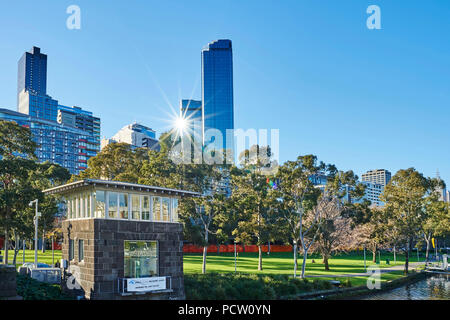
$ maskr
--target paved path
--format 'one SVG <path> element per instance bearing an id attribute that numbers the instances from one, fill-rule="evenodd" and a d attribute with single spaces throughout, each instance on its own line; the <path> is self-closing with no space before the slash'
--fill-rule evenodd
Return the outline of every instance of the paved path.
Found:
<path id="1" fill-rule="evenodd" d="M 332 277 L 330 278 L 337 277 L 350 277 L 367 276 L 370 274 L 368 273 L 352 273 L 348 274 L 323 275 L 308 275 L 304 276 L 307 278 L 322 277 Z M 386 273 L 396 271 L 403 271 L 404 269 L 404 263 L 403 265 L 399 265 L 391 267 L 385 268 L 380 268 L 380 273 Z M 425 262 L 411 262 L 413 263 L 409 263 L 409 270 L 411 270 L 421 265 L 425 265 Z"/>

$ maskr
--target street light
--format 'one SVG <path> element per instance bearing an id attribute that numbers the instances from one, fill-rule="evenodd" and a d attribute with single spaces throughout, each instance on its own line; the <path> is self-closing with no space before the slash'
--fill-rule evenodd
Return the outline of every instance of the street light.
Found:
<path id="1" fill-rule="evenodd" d="M 38 212 L 38 199 L 34 199 L 36 200 L 30 201 L 29 206 L 32 207 L 34 203 L 35 205 L 35 214 L 34 218 L 35 230 L 35 252 L 34 263 L 34 267 L 37 268 L 38 258 L 37 260 L 37 255 L 38 237 L 38 219 L 41 215 L 42 214 Z"/>

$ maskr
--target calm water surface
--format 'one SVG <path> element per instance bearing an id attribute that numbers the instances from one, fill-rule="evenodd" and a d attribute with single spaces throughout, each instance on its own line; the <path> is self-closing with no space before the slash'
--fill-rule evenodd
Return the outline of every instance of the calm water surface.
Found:
<path id="1" fill-rule="evenodd" d="M 362 298 L 365 300 L 450 300 L 450 275 L 432 275 L 423 280 L 410 284 L 388 291 L 375 294 Z"/>

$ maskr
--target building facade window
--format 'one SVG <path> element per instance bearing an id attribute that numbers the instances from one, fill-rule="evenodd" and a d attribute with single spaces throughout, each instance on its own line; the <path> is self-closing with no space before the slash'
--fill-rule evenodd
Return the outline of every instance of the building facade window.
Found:
<path id="1" fill-rule="evenodd" d="M 105 218 L 105 191 L 97 190 L 95 193 L 95 217 L 98 218 Z"/>
<path id="2" fill-rule="evenodd" d="M 160 221 L 162 220 L 161 213 L 161 198 L 159 197 L 152 197 L 152 211 L 153 217 L 152 215 L 153 221 Z"/>
<path id="3" fill-rule="evenodd" d="M 162 200 L 162 221 L 170 221 L 170 198 L 167 198 L 163 197 Z"/>
<path id="4" fill-rule="evenodd" d="M 178 200 L 177 198 L 173 198 L 172 201 L 172 221 L 174 222 L 178 222 Z"/>
<path id="5" fill-rule="evenodd" d="M 118 197 L 118 193 L 114 192 L 108 192 L 108 218 L 117 218 L 118 203 L 117 201 Z"/>
<path id="6" fill-rule="evenodd" d="M 148 196 L 141 196 L 142 210 L 142 220 L 150 220 L 150 197 Z"/>
<path id="7" fill-rule="evenodd" d="M 119 194 L 119 218 L 124 219 L 128 219 L 128 194 L 120 193 Z"/>
<path id="8" fill-rule="evenodd" d="M 124 278 L 135 278 L 155 276 L 159 274 L 158 259 L 158 245 L 157 241 L 132 241 L 124 240 Z"/>
<path id="9" fill-rule="evenodd" d="M 70 239 L 69 240 L 69 247 L 68 249 L 69 253 L 68 251 L 69 261 L 70 261 L 74 259 L 74 240 Z"/>
<path id="10" fill-rule="evenodd" d="M 78 261 L 80 262 L 84 260 L 84 240 L 80 239 L 79 241 L 78 239 Z"/>
<path id="11" fill-rule="evenodd" d="M 140 220 L 140 196 L 136 194 L 132 194 L 131 197 L 131 218 L 134 220 Z"/>

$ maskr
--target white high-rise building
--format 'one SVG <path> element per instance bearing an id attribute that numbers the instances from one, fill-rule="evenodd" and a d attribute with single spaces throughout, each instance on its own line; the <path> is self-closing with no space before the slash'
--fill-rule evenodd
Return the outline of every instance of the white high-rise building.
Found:
<path id="1" fill-rule="evenodd" d="M 383 169 L 378 169 L 374 170 L 368 171 L 366 173 L 362 174 L 362 181 L 365 182 L 370 182 L 382 185 L 384 187 L 388 184 L 391 178 L 391 172 L 387 170 Z"/>
<path id="2" fill-rule="evenodd" d="M 102 139 L 101 146 L 102 149 L 107 145 L 111 143 L 125 143 L 130 144 L 134 148 L 147 148 L 159 151 L 160 148 L 158 140 L 156 138 L 156 134 L 154 130 L 150 128 L 143 125 L 136 123 L 125 126 L 117 132 L 114 136 L 109 139 Z"/>

